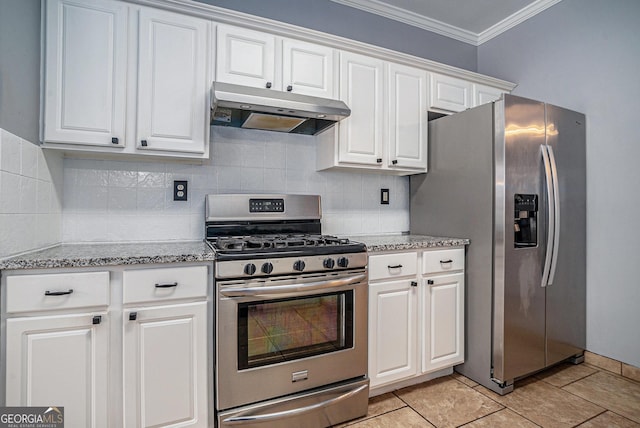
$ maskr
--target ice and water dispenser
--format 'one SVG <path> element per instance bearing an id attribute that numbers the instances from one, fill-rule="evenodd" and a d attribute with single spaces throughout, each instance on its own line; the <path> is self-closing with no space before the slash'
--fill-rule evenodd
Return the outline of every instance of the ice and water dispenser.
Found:
<path id="1" fill-rule="evenodd" d="M 533 247 L 537 246 L 537 232 L 538 210 L 538 195 L 532 194 L 514 194 L 514 248 L 520 248 Z"/>

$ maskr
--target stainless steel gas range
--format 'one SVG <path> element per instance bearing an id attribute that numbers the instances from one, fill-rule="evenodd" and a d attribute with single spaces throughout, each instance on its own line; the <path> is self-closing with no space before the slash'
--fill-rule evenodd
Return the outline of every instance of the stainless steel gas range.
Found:
<path id="1" fill-rule="evenodd" d="M 367 411 L 369 381 L 367 377 L 367 255 L 365 245 L 334 236 L 322 235 L 320 197 L 313 195 L 267 195 L 228 194 L 206 196 L 206 240 L 215 252 L 214 280 L 216 293 L 215 312 L 215 404 L 217 426 L 270 427 L 325 427 L 365 415 Z"/>

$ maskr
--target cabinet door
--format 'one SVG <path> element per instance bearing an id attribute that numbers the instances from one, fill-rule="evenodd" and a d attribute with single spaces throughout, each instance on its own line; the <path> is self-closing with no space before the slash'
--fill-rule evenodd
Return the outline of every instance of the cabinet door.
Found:
<path id="1" fill-rule="evenodd" d="M 474 87 L 474 106 L 476 106 L 492 102 L 498 99 L 503 95 L 503 91 L 495 88 L 483 85 L 475 84 Z"/>
<path id="2" fill-rule="evenodd" d="M 280 84 L 275 77 L 275 37 L 269 34 L 237 27 L 222 25 L 217 26 L 216 76 L 216 80 L 223 82 L 261 88 L 281 89 Z"/>
<path id="3" fill-rule="evenodd" d="M 124 389 L 123 400 L 126 427 L 186 426 L 195 427 L 207 427 L 207 382 L 208 378 L 206 325 L 207 319 L 206 302 L 193 303 L 124 310 L 123 356 L 124 366 Z"/>
<path id="4" fill-rule="evenodd" d="M 472 107 L 473 98 L 472 93 L 472 83 L 460 79 L 434 73 L 430 73 L 430 108 L 438 109 L 455 112 L 459 112 Z"/>
<path id="5" fill-rule="evenodd" d="M 142 7 L 139 17 L 139 50 L 138 73 L 137 118 L 137 148 L 141 150 L 157 150 L 193 153 L 205 153 L 208 143 L 208 90 L 211 83 L 207 78 L 208 56 L 209 52 L 208 41 L 209 23 L 202 19 Z"/>
<path id="6" fill-rule="evenodd" d="M 373 58 L 348 52 L 340 52 L 340 98 L 351 108 L 351 116 L 339 122 L 339 162 L 363 164 L 382 166 L 382 146 L 384 126 L 383 94 L 384 84 L 383 79 L 384 65 L 383 61 Z"/>
<path id="7" fill-rule="evenodd" d="M 412 286 L 415 280 L 408 280 L 393 281 L 371 284 L 369 288 L 369 376 L 372 387 L 414 376 L 417 372 L 416 358 L 417 352 L 416 346 L 417 342 L 416 287 Z"/>
<path id="8" fill-rule="evenodd" d="M 455 365 L 464 362 L 464 273 L 446 275 L 423 279 L 423 289 L 421 306 L 423 314 L 423 319 L 421 323 L 423 327 L 422 348 L 422 372 L 427 372 Z"/>
<path id="9" fill-rule="evenodd" d="M 44 117 L 44 141 L 51 142 L 101 146 L 123 147 L 125 138 L 127 39 L 127 4 L 114 1 L 94 0 L 51 0 L 45 2 L 46 12 Z"/>
<path id="10" fill-rule="evenodd" d="M 71 427 L 109 427 L 108 393 L 109 319 L 105 313 L 96 313 L 7 319 L 6 325 L 6 406 L 63 406 L 65 413 L 65 425 Z"/>
<path id="11" fill-rule="evenodd" d="M 329 47 L 288 39 L 283 39 L 283 50 L 283 80 L 282 89 L 288 91 L 317 97 L 334 98 L 334 50 Z"/>
<path id="12" fill-rule="evenodd" d="M 389 155 L 388 166 L 393 167 L 402 167 L 417 168 L 424 172 L 427 167 L 427 146 L 428 142 L 427 135 L 428 112 L 427 105 L 427 72 L 416 68 L 390 63 L 388 67 L 388 90 L 389 98 L 387 103 L 389 110 Z"/>

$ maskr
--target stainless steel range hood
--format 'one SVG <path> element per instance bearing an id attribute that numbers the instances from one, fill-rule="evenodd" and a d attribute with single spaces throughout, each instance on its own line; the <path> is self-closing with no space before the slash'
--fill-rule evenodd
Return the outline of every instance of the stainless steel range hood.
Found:
<path id="1" fill-rule="evenodd" d="M 315 135 L 327 129 L 337 122 L 349 116 L 351 111 L 343 101 L 309 96 L 269 89 L 256 88 L 219 82 L 213 82 L 211 92 L 211 125 L 275 131 L 311 135 Z"/>

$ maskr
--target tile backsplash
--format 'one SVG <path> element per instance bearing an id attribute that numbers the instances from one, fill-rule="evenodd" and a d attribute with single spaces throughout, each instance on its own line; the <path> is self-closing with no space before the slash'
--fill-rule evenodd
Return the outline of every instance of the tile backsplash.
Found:
<path id="1" fill-rule="evenodd" d="M 321 195 L 323 214 L 323 232 L 333 234 L 363 234 L 396 233 L 409 230 L 409 178 L 351 172 L 315 171 L 316 143 L 313 137 L 301 136 L 271 132 L 225 128 L 212 128 L 211 158 L 202 165 L 193 165 L 170 162 L 139 162 L 64 158 L 63 242 L 102 241 L 133 241 L 202 239 L 204 231 L 204 200 L 207 193 L 304 193 Z M 173 202 L 173 180 L 188 180 L 188 202 Z M 390 205 L 380 205 L 380 188 L 390 188 Z"/>
<path id="2" fill-rule="evenodd" d="M 62 209 L 63 161 L 61 153 L 44 151 L 34 144 L 0 128 L 0 258 L 55 244 L 61 242 Z"/>

